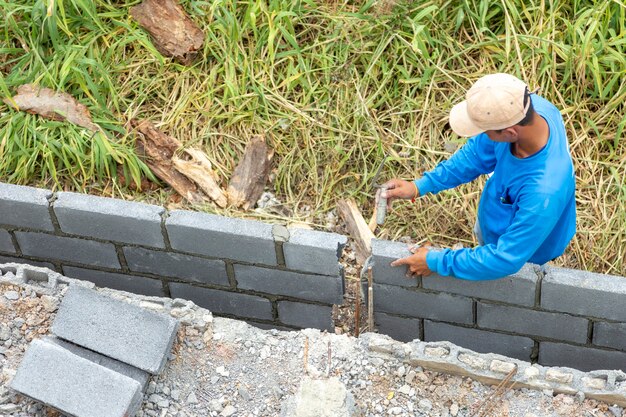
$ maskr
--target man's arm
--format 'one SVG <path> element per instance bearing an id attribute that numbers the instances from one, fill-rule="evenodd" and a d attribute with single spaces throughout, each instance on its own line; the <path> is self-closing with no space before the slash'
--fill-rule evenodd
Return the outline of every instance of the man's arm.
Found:
<path id="1" fill-rule="evenodd" d="M 489 173 L 493 171 L 496 163 L 495 150 L 496 143 L 490 140 L 487 135 L 483 133 L 477 136 L 470 138 L 467 143 L 451 156 L 449 159 L 438 164 L 434 170 L 427 172 L 419 179 L 415 181 L 420 196 L 430 193 L 434 194 L 445 189 L 453 188 L 461 184 L 469 182 L 475 179 L 480 175 Z"/>
<path id="2" fill-rule="evenodd" d="M 529 193 L 520 195 L 519 208 L 511 224 L 495 244 L 490 244 L 471 249 L 470 248 L 457 250 L 445 249 L 441 251 L 429 251 L 425 256 L 428 269 L 441 275 L 454 277 L 469 280 L 483 280 L 500 278 L 517 272 L 537 250 L 552 230 L 561 215 L 564 206 L 560 196 L 553 194 L 544 194 Z"/>

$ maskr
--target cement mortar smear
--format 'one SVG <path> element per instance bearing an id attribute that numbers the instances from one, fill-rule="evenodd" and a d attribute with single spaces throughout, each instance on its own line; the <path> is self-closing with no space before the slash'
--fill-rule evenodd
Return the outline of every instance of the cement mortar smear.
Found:
<path id="1" fill-rule="evenodd" d="M 584 372 L 569 368 L 541 366 L 495 354 L 483 354 L 459 347 L 447 342 L 423 342 L 418 340 L 408 343 L 398 342 L 387 336 L 371 333 L 367 333 L 358 338 L 349 337 L 353 349 L 364 348 L 372 354 L 429 370 L 468 377 L 487 384 L 498 384 L 509 376 L 513 388 L 526 388 L 540 390 L 551 390 L 556 393 L 575 394 L 582 394 L 586 397 L 626 407 L 626 373 L 615 370 L 601 370 Z M 148 309 L 168 314 L 177 319 L 182 325 L 192 327 L 201 332 L 210 333 L 213 325 L 213 318 L 210 312 L 186 300 L 144 296 L 107 289 L 99 289 L 99 293 Z M 32 291 L 40 295 L 57 296 L 63 295 L 69 285 L 77 285 L 94 288 L 94 284 L 65 277 L 48 269 L 19 264 L 0 264 L 0 284 L 13 284 Z M 316 337 L 314 333 L 304 330 L 308 337 Z M 270 332 L 257 329 L 258 332 Z"/>

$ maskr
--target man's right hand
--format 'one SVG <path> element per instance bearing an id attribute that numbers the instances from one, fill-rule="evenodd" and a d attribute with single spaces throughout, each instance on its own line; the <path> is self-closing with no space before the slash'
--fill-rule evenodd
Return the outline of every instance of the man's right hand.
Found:
<path id="1" fill-rule="evenodd" d="M 379 189 L 380 196 L 387 199 L 387 207 L 391 209 L 391 204 L 393 200 L 398 199 L 413 199 L 419 197 L 419 191 L 415 183 L 411 181 L 407 181 L 399 179 L 392 179 L 384 184 L 387 188 L 387 190 Z"/>

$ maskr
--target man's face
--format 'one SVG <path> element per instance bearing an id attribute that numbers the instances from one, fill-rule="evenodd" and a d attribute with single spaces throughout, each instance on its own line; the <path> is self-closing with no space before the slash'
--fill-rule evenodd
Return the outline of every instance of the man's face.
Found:
<path id="1" fill-rule="evenodd" d="M 513 143 L 518 140 L 518 136 L 517 131 L 513 128 L 507 128 L 502 130 L 489 130 L 485 131 L 490 140 L 497 142 L 502 142 Z"/>

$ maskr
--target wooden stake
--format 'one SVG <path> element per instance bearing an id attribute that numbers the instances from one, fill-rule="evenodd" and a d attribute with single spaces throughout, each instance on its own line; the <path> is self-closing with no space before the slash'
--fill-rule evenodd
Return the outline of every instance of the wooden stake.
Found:
<path id="1" fill-rule="evenodd" d="M 340 216 L 344 221 L 349 234 L 354 240 L 356 244 L 356 258 L 358 263 L 362 265 L 371 253 L 371 241 L 375 236 L 369 228 L 366 222 L 357 206 L 356 202 L 352 199 L 351 199 L 337 201 L 336 207 Z"/>
<path id="2" fill-rule="evenodd" d="M 373 296 L 373 279 L 372 268 L 371 265 L 368 269 L 368 327 L 368 331 L 374 332 L 374 319 L 373 315 L 374 311 Z"/>

